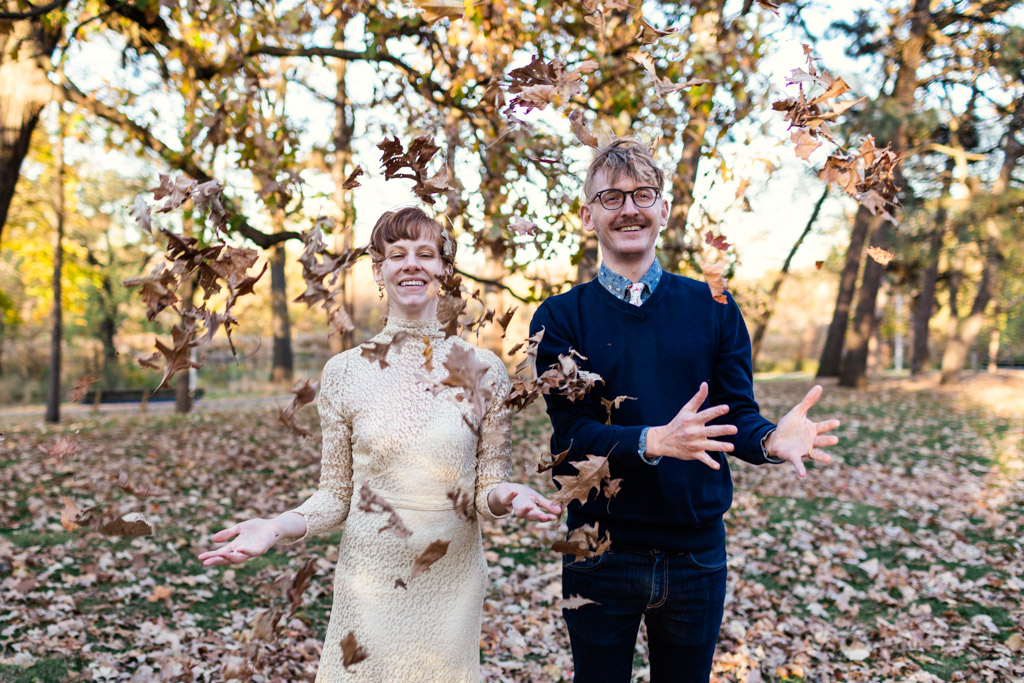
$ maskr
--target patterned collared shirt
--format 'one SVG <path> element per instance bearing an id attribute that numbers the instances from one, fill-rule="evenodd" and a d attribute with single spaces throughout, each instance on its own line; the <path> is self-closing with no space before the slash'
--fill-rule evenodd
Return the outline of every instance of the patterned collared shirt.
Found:
<path id="1" fill-rule="evenodd" d="M 630 294 L 628 288 L 633 282 L 609 269 L 602 261 L 597 278 L 599 283 L 610 293 L 626 302 L 630 302 Z M 663 271 L 657 259 L 655 259 L 651 267 L 639 281 L 645 287 L 641 293 L 641 303 L 645 302 L 650 296 L 660 281 Z"/>

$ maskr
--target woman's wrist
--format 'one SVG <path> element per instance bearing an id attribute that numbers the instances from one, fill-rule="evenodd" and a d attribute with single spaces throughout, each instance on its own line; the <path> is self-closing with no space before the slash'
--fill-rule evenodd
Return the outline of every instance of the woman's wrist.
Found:
<path id="1" fill-rule="evenodd" d="M 488 492 L 487 499 L 487 504 L 492 515 L 497 516 L 502 516 L 508 514 L 510 508 L 503 499 L 505 498 L 511 485 L 507 482 L 503 482 L 496 485 Z"/>

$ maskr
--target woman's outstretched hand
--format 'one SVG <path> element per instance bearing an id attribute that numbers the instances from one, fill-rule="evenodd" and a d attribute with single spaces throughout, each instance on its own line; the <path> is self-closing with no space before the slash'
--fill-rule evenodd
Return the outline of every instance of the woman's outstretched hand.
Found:
<path id="1" fill-rule="evenodd" d="M 206 566 L 241 563 L 253 557 L 261 555 L 274 546 L 283 534 L 281 526 L 276 520 L 257 518 L 247 520 L 216 533 L 211 539 L 216 543 L 231 542 L 217 549 L 204 552 L 198 555 L 198 559 Z"/>
<path id="2" fill-rule="evenodd" d="M 488 495 L 488 504 L 492 513 L 496 515 L 502 515 L 511 511 L 512 515 L 518 518 L 544 522 L 556 520 L 562 511 L 562 507 L 526 485 L 504 482 L 494 487 Z"/>

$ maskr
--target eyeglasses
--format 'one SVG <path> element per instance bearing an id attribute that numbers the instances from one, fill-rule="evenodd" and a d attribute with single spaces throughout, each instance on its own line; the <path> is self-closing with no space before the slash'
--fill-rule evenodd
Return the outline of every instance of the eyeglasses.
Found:
<path id="1" fill-rule="evenodd" d="M 653 187 L 640 187 L 630 191 L 625 191 L 617 189 L 608 189 L 598 192 L 590 202 L 599 201 L 603 208 L 607 210 L 617 210 L 624 205 L 626 196 L 630 196 L 633 202 L 637 208 L 648 208 L 654 205 L 660 195 L 659 191 Z"/>

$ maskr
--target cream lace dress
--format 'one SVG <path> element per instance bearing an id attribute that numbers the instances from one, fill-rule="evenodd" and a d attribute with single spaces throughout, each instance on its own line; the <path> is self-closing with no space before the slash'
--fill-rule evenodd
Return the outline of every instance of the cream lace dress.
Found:
<path id="1" fill-rule="evenodd" d="M 334 585 L 334 600 L 316 681 L 455 682 L 479 681 L 479 642 L 487 573 L 477 515 L 467 520 L 456 512 L 448 491 L 463 492 L 482 516 L 493 519 L 485 499 L 491 488 L 510 477 L 509 411 L 503 404 L 511 386 L 504 366 L 494 353 L 474 347 L 458 337 L 445 338 L 437 321 L 392 320 L 371 342 L 388 343 L 400 329 L 410 335 L 400 350 L 390 349 L 385 368 L 363 356 L 359 346 L 329 360 L 322 374 L 318 404 L 323 434 L 322 467 L 318 491 L 294 511 L 305 516 L 308 537 L 344 525 Z M 427 388 L 449 375 L 443 364 L 455 344 L 475 351 L 477 360 L 487 363 L 494 391 L 481 425 L 467 400 L 456 400 L 459 389 L 447 388 L 435 394 Z M 392 505 L 412 536 L 403 539 L 382 528 L 389 514 L 358 509 L 363 482 Z M 433 541 L 450 541 L 446 554 L 415 579 L 409 579 L 415 558 Z M 344 668 L 341 641 L 351 631 L 368 658 Z M 432 371 L 424 369 L 426 339 L 430 343 Z M 467 419 L 481 430 L 479 437 L 467 423 Z"/>

